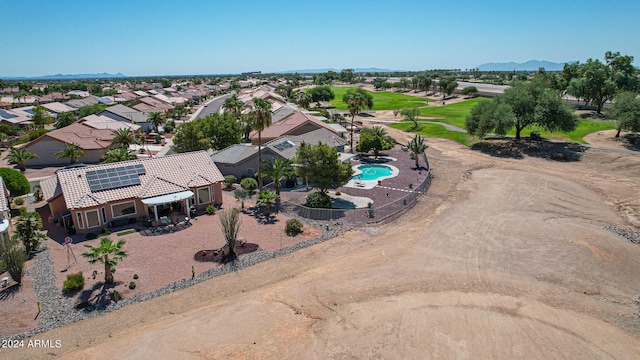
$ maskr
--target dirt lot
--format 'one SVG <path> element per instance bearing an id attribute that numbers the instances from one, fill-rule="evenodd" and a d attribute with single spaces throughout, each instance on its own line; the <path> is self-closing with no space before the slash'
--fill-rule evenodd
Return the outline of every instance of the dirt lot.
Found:
<path id="1" fill-rule="evenodd" d="M 97 358 L 306 358 L 328 359 L 337 358 L 608 358 L 623 359 L 640 358 L 640 320 L 634 313 L 633 297 L 640 294 L 640 247 L 602 228 L 609 224 L 636 230 L 640 223 L 640 156 L 588 148 L 578 161 L 561 162 L 526 156 L 521 159 L 494 157 L 445 140 L 433 139 L 428 150 L 435 175 L 429 194 L 421 199 L 414 209 L 390 224 L 353 231 L 323 243 L 187 289 L 45 333 L 37 338 L 61 340 L 61 348 L 2 350 L 14 358 L 50 358 L 52 354 L 74 359 Z"/>

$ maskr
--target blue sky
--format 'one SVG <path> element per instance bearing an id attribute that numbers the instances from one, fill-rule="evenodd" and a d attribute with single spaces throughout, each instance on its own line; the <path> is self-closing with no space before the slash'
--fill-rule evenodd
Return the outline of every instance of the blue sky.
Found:
<path id="1" fill-rule="evenodd" d="M 640 17 L 640 0 L 594 0 L 470 1 L 349 0 L 289 1 L 282 0 L 170 1 L 68 0 L 62 1 L 0 0 L 2 23 L 0 30 L 0 76 L 35 76 L 61 73 L 68 74 L 108 72 L 130 75 L 201 74 L 221 74 L 260 70 L 264 72 L 298 69 L 375 67 L 402 70 L 418 70 L 444 68 L 472 68 L 487 62 L 522 62 L 533 59 L 560 62 L 601 58 L 609 50 L 636 57 L 635 64 L 640 64 L 640 40 L 637 22 Z"/>

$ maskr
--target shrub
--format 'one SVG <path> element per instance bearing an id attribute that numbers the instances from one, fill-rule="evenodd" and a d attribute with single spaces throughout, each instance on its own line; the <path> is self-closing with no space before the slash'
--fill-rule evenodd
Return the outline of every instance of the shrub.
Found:
<path id="1" fill-rule="evenodd" d="M 85 237 L 85 240 L 92 240 L 97 239 L 98 235 L 94 233 L 87 233 Z"/>
<path id="2" fill-rule="evenodd" d="M 568 158 L 567 154 L 563 152 L 553 152 L 555 153 L 551 154 L 551 159 L 557 161 L 566 161 Z"/>
<path id="3" fill-rule="evenodd" d="M 315 192 L 307 196 L 306 201 L 306 206 L 313 208 L 332 208 L 331 199 L 329 195 L 323 192 Z"/>
<path id="4" fill-rule="evenodd" d="M 133 279 L 137 279 L 136 280 L 139 278 L 138 274 L 134 274 L 133 277 Z"/>
<path id="5" fill-rule="evenodd" d="M 14 199 L 14 204 L 19 206 L 24 204 L 25 203 L 25 199 L 20 197 Z"/>
<path id="6" fill-rule="evenodd" d="M 67 275 L 67 279 L 63 283 L 62 291 L 66 293 L 70 293 L 82 290 L 85 284 L 85 280 L 82 272 L 77 272 L 79 273 L 71 274 Z"/>
<path id="7" fill-rule="evenodd" d="M 12 241 L 9 242 L 11 243 L 7 244 L 8 250 L 4 252 L 3 257 L 4 262 L 6 266 L 6 269 L 12 279 L 20 284 L 25 271 L 24 269 L 25 259 L 26 261 L 25 251 L 24 247 L 19 243 Z"/>
<path id="8" fill-rule="evenodd" d="M 37 129 L 28 132 L 28 141 L 32 141 L 36 139 L 42 135 L 48 132 L 49 132 L 49 130 L 43 129 Z"/>
<path id="9" fill-rule="evenodd" d="M 114 290 L 113 294 L 113 298 L 115 302 L 119 301 L 120 297 L 120 295 L 118 291 Z"/>
<path id="10" fill-rule="evenodd" d="M 240 184 L 242 188 L 251 192 L 257 189 L 258 185 L 257 181 L 253 178 L 244 178 L 246 179 L 242 179 Z"/>
<path id="11" fill-rule="evenodd" d="M 225 175 L 224 178 L 225 187 L 226 189 L 230 189 L 233 188 L 234 183 L 237 181 L 237 177 L 233 175 Z"/>
<path id="12" fill-rule="evenodd" d="M 30 190 L 30 186 L 29 182 L 24 175 L 20 172 L 16 170 L 8 168 L 0 168 L 0 176 L 4 181 L 5 184 L 11 195 L 11 196 L 16 197 L 21 196 L 27 194 Z"/>
<path id="13" fill-rule="evenodd" d="M 176 128 L 170 124 L 167 124 L 163 126 L 163 129 L 165 133 L 169 133 L 174 132 L 172 131 Z"/>
<path id="14" fill-rule="evenodd" d="M 210 215 L 214 215 L 216 213 L 217 209 L 214 205 L 210 205 L 206 207 L 205 212 L 206 214 Z"/>
<path id="15" fill-rule="evenodd" d="M 298 234 L 302 232 L 303 224 L 297 219 L 290 219 L 286 221 L 285 230 L 285 232 L 289 235 L 294 235 Z"/>
<path id="16" fill-rule="evenodd" d="M 128 287 L 132 290 L 136 288 L 136 283 L 132 281 L 130 282 Z"/>

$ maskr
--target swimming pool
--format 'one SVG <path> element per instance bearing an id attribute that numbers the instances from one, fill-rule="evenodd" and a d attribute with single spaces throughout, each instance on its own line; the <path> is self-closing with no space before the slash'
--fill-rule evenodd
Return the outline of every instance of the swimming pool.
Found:
<path id="1" fill-rule="evenodd" d="M 382 178 L 390 177 L 392 175 L 393 171 L 391 167 L 384 165 L 361 165 L 357 168 L 361 173 L 361 174 L 354 176 L 361 180 L 376 180 Z"/>

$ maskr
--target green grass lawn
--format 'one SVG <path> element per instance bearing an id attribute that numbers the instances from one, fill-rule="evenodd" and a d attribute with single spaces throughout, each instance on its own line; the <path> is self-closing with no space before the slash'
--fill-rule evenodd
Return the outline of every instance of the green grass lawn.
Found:
<path id="1" fill-rule="evenodd" d="M 552 133 L 535 127 L 525 129 L 521 132 L 521 136 L 528 136 L 533 131 L 540 131 L 540 135 L 544 138 L 548 138 L 562 140 L 567 140 L 583 144 L 588 143 L 582 139 L 587 135 L 598 131 L 607 130 L 611 130 L 616 128 L 616 121 L 580 121 L 576 130 L 572 132 L 566 133 L 556 132 Z M 507 134 L 515 136 L 515 129 L 513 129 Z"/>
<path id="2" fill-rule="evenodd" d="M 425 98 L 390 92 L 376 92 L 366 91 L 373 96 L 373 101 L 374 105 L 372 109 L 363 109 L 366 110 L 391 110 L 411 107 L 416 106 L 426 106 L 428 102 L 434 101 L 433 100 Z M 347 91 L 354 87 L 342 86 L 330 86 L 335 95 L 335 99 L 331 101 L 331 105 L 340 110 L 348 110 L 347 104 L 342 101 L 342 98 Z"/>
<path id="3" fill-rule="evenodd" d="M 433 121 L 441 122 L 456 126 L 461 128 L 466 129 L 466 118 L 474 106 L 481 101 L 485 101 L 488 99 L 481 98 L 477 98 L 443 106 L 438 106 L 428 107 L 420 109 L 420 116 L 439 117 L 439 119 L 434 119 Z"/>
<path id="4" fill-rule="evenodd" d="M 406 122 L 391 124 L 390 127 L 401 130 L 418 134 L 428 138 L 446 138 L 460 143 L 469 147 L 469 134 L 447 130 L 444 126 L 437 124 L 425 124 L 423 123 L 419 124 L 418 128 L 412 130 L 413 124 L 414 123 Z"/>

